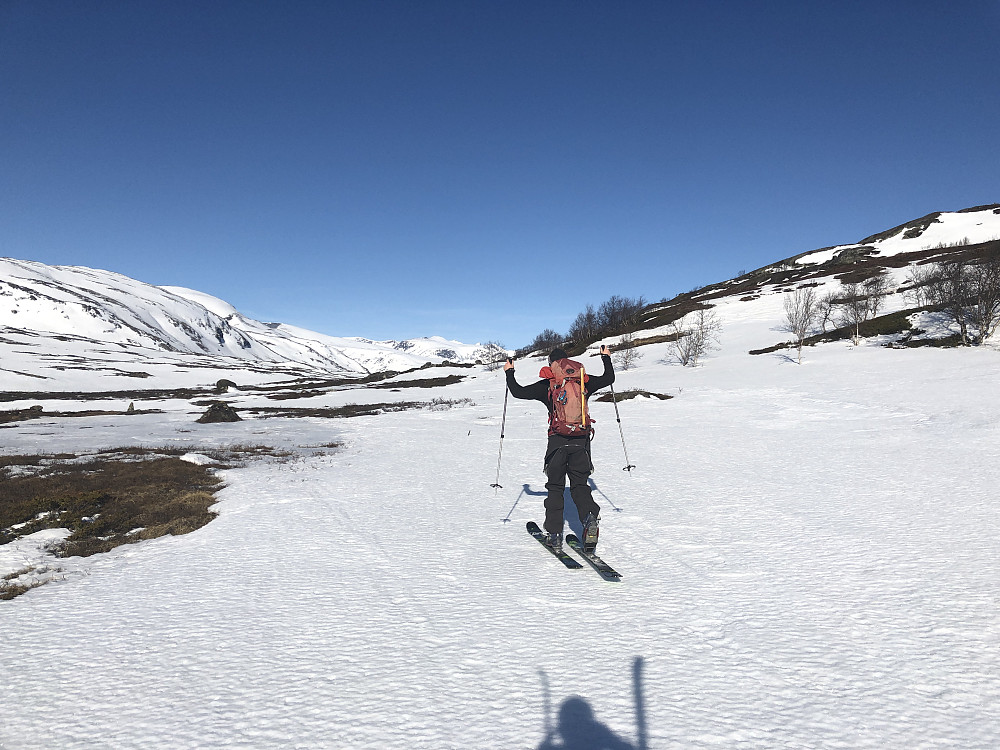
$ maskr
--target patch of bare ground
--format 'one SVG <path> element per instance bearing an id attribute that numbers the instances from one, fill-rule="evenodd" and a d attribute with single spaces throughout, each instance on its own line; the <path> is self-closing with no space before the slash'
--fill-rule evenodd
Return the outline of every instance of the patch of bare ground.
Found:
<path id="1" fill-rule="evenodd" d="M 70 535 L 53 550 L 57 557 L 88 556 L 108 551 L 123 544 L 195 531 L 210 522 L 217 514 L 210 507 L 216 503 L 215 493 L 224 486 L 214 471 L 266 456 L 281 458 L 289 454 L 264 446 L 247 445 L 198 450 L 215 462 L 201 466 L 179 458 L 190 449 L 133 446 L 109 449 L 90 456 L 60 455 L 0 456 L 0 545 L 44 529 L 69 529 Z M 31 589 L 35 584 L 17 583 L 23 571 L 0 578 L 0 599 L 8 599 Z"/>
<path id="2" fill-rule="evenodd" d="M 639 397 L 655 398 L 661 400 L 667 400 L 673 398 L 673 396 L 649 391 L 637 388 L 632 388 L 620 392 L 606 393 L 595 399 L 600 402 L 619 402 L 632 399 Z"/>

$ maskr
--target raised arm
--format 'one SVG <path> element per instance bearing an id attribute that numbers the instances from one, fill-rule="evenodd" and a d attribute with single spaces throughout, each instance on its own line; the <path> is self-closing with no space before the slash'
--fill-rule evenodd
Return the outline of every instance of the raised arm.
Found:
<path id="1" fill-rule="evenodd" d="M 516 382 L 514 371 L 514 365 L 512 360 L 508 359 L 504 366 L 506 376 L 507 386 L 511 394 L 516 398 L 522 399 L 537 400 L 545 403 L 548 390 L 548 383 L 544 380 L 540 380 L 527 386 L 522 386 Z"/>
<path id="2" fill-rule="evenodd" d="M 615 381 L 615 374 L 610 354 L 610 349 L 606 346 L 602 344 L 600 353 L 604 366 L 604 371 L 602 375 L 598 376 L 591 374 L 588 383 L 588 392 L 592 393 L 602 388 L 612 385 Z"/>

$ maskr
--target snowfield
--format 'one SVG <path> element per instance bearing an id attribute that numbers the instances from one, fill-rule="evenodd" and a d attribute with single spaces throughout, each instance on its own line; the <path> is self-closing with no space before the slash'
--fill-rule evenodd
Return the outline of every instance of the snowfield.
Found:
<path id="1" fill-rule="evenodd" d="M 456 369 L 466 380 L 427 392 L 349 389 L 306 400 L 329 405 L 385 399 L 453 399 L 456 405 L 349 419 L 250 419 L 236 424 L 196 425 L 196 408 L 175 406 L 167 415 L 29 421 L 0 431 L 3 453 L 79 450 L 126 444 L 202 446 L 265 443 L 294 449 L 294 457 L 227 471 L 216 520 L 193 534 L 133 544 L 103 556 L 56 560 L 56 580 L 0 605 L 0 746 L 7 750 L 62 748 L 736 748 L 984 748 L 1000 746 L 1000 562 L 998 353 L 994 350 L 899 350 L 839 343 L 808 349 L 801 367 L 782 354 L 749 356 L 746 350 L 785 336 L 767 329 L 765 300 L 726 308 L 723 349 L 694 370 L 667 363 L 663 345 L 644 347 L 639 368 L 619 374 L 616 391 L 637 387 L 675 397 L 667 401 L 640 397 L 619 404 L 633 472 L 627 474 L 612 404 L 595 403 L 595 495 L 604 508 L 600 553 L 625 575 L 621 583 L 607 583 L 589 569 L 566 570 L 523 531 L 526 520 L 542 518 L 544 419 L 542 405 L 510 399 L 499 490 L 494 489 L 504 389 L 501 373 Z M 520 382 L 531 382 L 541 362 L 523 361 L 516 368 Z"/>

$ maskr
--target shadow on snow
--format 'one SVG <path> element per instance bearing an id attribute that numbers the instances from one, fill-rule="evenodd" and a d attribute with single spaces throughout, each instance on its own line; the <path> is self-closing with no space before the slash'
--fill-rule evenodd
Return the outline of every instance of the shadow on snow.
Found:
<path id="1" fill-rule="evenodd" d="M 645 662 L 640 656 L 633 661 L 633 692 L 636 729 L 636 742 L 632 743 L 622 738 L 596 718 L 595 712 L 589 703 L 579 696 L 572 696 L 563 702 L 555 718 L 552 714 L 551 699 L 547 676 L 544 671 L 540 671 L 543 690 L 545 731 L 545 738 L 536 750 L 648 750 L 646 719 L 642 683 L 642 670 Z"/>

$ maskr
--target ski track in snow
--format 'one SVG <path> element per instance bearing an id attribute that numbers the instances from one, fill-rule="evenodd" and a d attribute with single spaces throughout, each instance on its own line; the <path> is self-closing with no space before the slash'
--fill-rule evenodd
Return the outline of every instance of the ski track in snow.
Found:
<path id="1" fill-rule="evenodd" d="M 594 403 L 597 498 L 604 508 L 600 554 L 625 575 L 621 584 L 604 582 L 591 570 L 566 571 L 524 533 L 525 520 L 542 518 L 544 415 L 540 404 L 510 400 L 499 492 L 488 488 L 495 476 L 503 386 L 500 374 L 485 374 L 446 389 L 449 397 L 471 397 L 477 405 L 336 421 L 267 420 L 269 430 L 315 443 L 335 431 L 345 447 L 335 453 L 226 471 L 219 518 L 193 534 L 134 545 L 82 562 L 65 577 L 0 606 L 0 744 L 5 750 L 47 748 L 538 748 L 579 696 L 603 728 L 638 750 L 644 726 L 649 748 L 980 748 L 1000 746 L 1000 559 L 997 452 L 1000 412 L 994 395 L 1000 365 L 980 353 L 826 349 L 809 352 L 802 368 L 770 357 L 719 359 L 693 371 L 654 363 L 619 376 L 618 390 L 633 384 L 677 396 L 668 402 L 640 398 L 619 404 L 634 472 L 626 474 L 612 405 Z M 597 745 L 568 731 L 554 746 L 584 750 Z M 40 439 L 72 441 L 69 427 Z M 632 672 L 639 663 L 643 678 L 638 702 Z M 534 373 L 527 365 L 517 371 L 522 383 Z M 251 420 L 232 430 L 260 429 Z"/>

